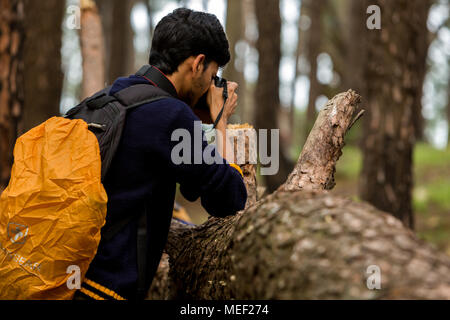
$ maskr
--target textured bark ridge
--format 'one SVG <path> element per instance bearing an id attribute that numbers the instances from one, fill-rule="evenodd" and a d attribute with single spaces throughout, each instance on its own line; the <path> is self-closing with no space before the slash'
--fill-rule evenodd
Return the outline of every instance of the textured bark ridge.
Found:
<path id="1" fill-rule="evenodd" d="M 358 203 L 328 193 L 309 191 L 277 192 L 263 199 L 246 211 L 225 219 L 211 219 L 203 225 L 196 228 L 188 229 L 176 226 L 172 229 L 167 250 L 171 259 L 170 276 L 173 280 L 171 297 L 202 299 L 393 299 L 450 298 L 450 262 L 448 257 L 437 252 L 421 241 L 398 220 L 366 203 Z M 380 268 L 381 290 L 369 290 L 367 286 L 369 267 L 374 265 Z"/>
<path id="2" fill-rule="evenodd" d="M 364 202 L 355 202 L 347 198 L 334 195 L 326 189 L 333 188 L 332 178 L 335 164 L 341 153 L 344 135 L 363 113 L 355 111 L 360 97 L 352 90 L 334 97 L 321 112 L 302 153 L 295 169 L 284 186 L 235 215 L 223 219 L 211 218 L 200 226 L 188 227 L 173 221 L 166 249 L 167 255 L 148 294 L 150 299 L 174 299 L 179 298 L 202 299 L 411 299 L 429 298 L 450 299 L 450 258 L 440 253 L 421 241 L 397 219 Z M 371 290 L 367 287 L 372 275 L 371 266 L 376 266 L 380 270 L 381 290 Z"/>

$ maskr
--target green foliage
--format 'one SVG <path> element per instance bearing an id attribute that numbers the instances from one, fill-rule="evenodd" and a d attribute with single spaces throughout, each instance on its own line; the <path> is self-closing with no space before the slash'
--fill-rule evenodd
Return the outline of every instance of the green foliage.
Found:
<path id="1" fill-rule="evenodd" d="M 442 224 L 442 221 L 441 224 L 433 228 L 428 227 L 423 227 L 421 231 L 418 231 L 418 237 L 435 246 L 446 252 L 448 254 L 450 254 L 450 247 L 448 243 L 450 224 Z"/>
<path id="2" fill-rule="evenodd" d="M 351 179 L 357 179 L 359 175 L 362 165 L 362 155 L 360 149 L 354 146 L 346 145 L 343 149 L 343 153 L 337 163 L 336 170 L 336 178 Z"/>
<path id="3" fill-rule="evenodd" d="M 425 143 L 418 143 L 415 148 L 414 153 L 414 162 L 416 165 L 416 169 L 418 169 L 418 172 L 422 172 L 420 170 L 426 169 L 431 166 L 437 166 L 442 167 L 447 169 L 447 171 L 450 170 L 450 148 L 444 149 L 437 149 L 430 145 Z"/>
<path id="4" fill-rule="evenodd" d="M 450 211 L 450 148 L 444 149 L 437 149 L 425 143 L 418 143 L 414 151 L 414 168 L 415 186 L 413 194 L 413 201 L 414 209 L 418 212 L 425 213 L 429 211 L 431 207 L 440 208 L 441 210 Z"/>
<path id="5" fill-rule="evenodd" d="M 450 211 L 450 180 L 439 179 L 439 180 L 432 182 L 419 186 L 414 189 L 413 198 L 413 203 L 415 211 L 425 213 L 429 211 L 430 206 L 437 206 L 444 210 Z"/>

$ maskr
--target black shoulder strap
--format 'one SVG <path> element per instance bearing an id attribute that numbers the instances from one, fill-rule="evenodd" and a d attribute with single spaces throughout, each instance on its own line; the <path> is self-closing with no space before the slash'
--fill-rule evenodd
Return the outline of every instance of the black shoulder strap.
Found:
<path id="1" fill-rule="evenodd" d="M 178 99 L 178 95 L 176 89 L 172 83 L 160 70 L 153 66 L 149 65 L 145 65 L 139 69 L 135 76 L 142 76 L 150 82 L 155 86 L 160 88 L 171 95 L 171 96 Z"/>
<path id="2" fill-rule="evenodd" d="M 100 109 L 110 102 L 116 101 L 116 98 L 112 96 L 106 95 L 105 95 L 95 99 L 87 101 L 86 104 L 87 105 L 89 109 Z"/>
<path id="3" fill-rule="evenodd" d="M 170 98 L 171 95 L 158 87 L 146 84 L 137 84 L 121 90 L 112 96 L 119 101 L 127 109 L 131 109 L 141 105 L 155 101 L 164 98 Z"/>

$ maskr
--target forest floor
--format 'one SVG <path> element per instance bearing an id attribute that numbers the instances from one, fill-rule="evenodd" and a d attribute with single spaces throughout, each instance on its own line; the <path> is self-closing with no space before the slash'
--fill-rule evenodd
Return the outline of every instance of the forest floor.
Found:
<path id="1" fill-rule="evenodd" d="M 438 249 L 450 255 L 450 148 L 439 150 L 434 148 L 427 144 L 418 143 L 414 152 L 414 177 L 413 204 L 416 223 L 415 231 L 420 238 L 430 243 Z M 360 201 L 358 194 L 358 178 L 361 167 L 362 157 L 359 148 L 347 144 L 343 150 L 343 154 L 338 162 L 335 175 L 336 185 L 332 192 L 349 197 L 356 201 Z M 195 224 L 200 224 L 206 221 L 208 215 L 201 205 L 199 200 L 193 203 L 186 201 L 178 191 L 176 199 L 187 211 Z"/>

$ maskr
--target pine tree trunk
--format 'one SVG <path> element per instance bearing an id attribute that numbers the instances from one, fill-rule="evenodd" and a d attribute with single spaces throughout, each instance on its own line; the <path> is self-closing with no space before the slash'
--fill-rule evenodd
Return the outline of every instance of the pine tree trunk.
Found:
<path id="1" fill-rule="evenodd" d="M 279 128 L 278 121 L 278 117 L 280 105 L 279 92 L 279 67 L 281 55 L 280 39 L 281 23 L 279 1 L 269 0 L 259 0 L 255 2 L 255 10 L 258 23 L 259 37 L 256 44 L 259 54 L 259 64 L 258 62 L 259 73 L 257 86 L 255 92 L 255 127 L 258 129 L 272 129 Z M 290 172 L 293 166 L 286 154 L 286 149 L 285 142 L 280 137 L 279 150 L 279 172 L 275 175 L 265 175 L 264 177 L 268 191 L 271 192 L 277 189 L 283 183 Z M 278 143 L 275 141 L 270 141 L 267 148 L 270 150 L 273 143 Z"/>
<path id="2" fill-rule="evenodd" d="M 63 74 L 61 66 L 62 24 L 65 8 L 65 2 L 60 0 L 47 0 L 43 1 L 28 0 L 24 1 L 25 9 L 25 29 L 26 37 L 24 45 L 24 62 L 26 73 L 24 80 L 24 90 L 25 96 L 24 107 L 26 111 L 23 115 L 23 123 L 24 131 L 27 131 L 33 127 L 45 121 L 51 117 L 60 115 L 60 100 L 63 84 Z"/>
<path id="3" fill-rule="evenodd" d="M 81 0 L 81 18 L 80 41 L 80 45 L 83 62 L 82 98 L 82 100 L 92 95 L 105 87 L 105 73 L 104 66 L 105 52 L 102 25 L 95 2 L 91 0 Z"/>
<path id="4" fill-rule="evenodd" d="M 104 37 L 105 51 L 105 73 L 106 81 L 108 85 L 112 84 L 118 77 L 127 76 L 135 72 L 134 60 L 134 33 L 131 24 L 131 11 L 137 0 L 96 0 L 101 18 Z"/>
<path id="5" fill-rule="evenodd" d="M 9 181 L 11 168 L 13 160 L 13 147 L 16 140 L 21 129 L 21 117 L 23 113 L 23 65 L 24 19 L 24 5 L 22 0 L 0 0 L 0 192 L 4 189 Z"/>
<path id="6" fill-rule="evenodd" d="M 426 57 L 423 52 L 426 38 L 423 33 L 428 32 L 424 23 L 427 19 L 430 2 L 421 0 L 398 0 L 394 1 L 378 0 L 373 3 L 381 7 L 381 30 L 368 30 L 367 35 L 367 60 L 365 72 L 365 78 L 367 82 L 367 99 L 368 114 L 364 122 L 363 155 L 363 166 L 361 175 L 360 194 L 362 199 L 369 202 L 379 209 L 391 213 L 409 227 L 414 228 L 411 193 L 413 188 L 412 159 L 413 148 L 416 140 L 416 115 L 422 94 L 424 70 L 422 66 Z"/>
<path id="7" fill-rule="evenodd" d="M 365 102 L 366 99 L 366 90 L 367 84 L 364 78 L 364 68 L 366 61 L 367 43 L 358 39 L 364 39 L 367 35 L 366 22 L 367 16 L 366 11 L 368 4 L 368 2 L 364 0 L 349 0 L 347 7 L 347 14 L 349 18 L 346 22 L 346 26 L 347 26 L 345 34 L 346 44 L 345 65 L 342 69 L 343 75 L 343 88 L 351 88 L 361 94 Z"/>
<path id="8" fill-rule="evenodd" d="M 417 92 L 414 98 L 413 107 L 413 122 L 415 133 L 415 141 L 425 141 L 425 136 L 424 132 L 425 128 L 425 120 L 422 113 L 422 107 L 423 85 L 427 70 L 427 63 L 428 50 L 431 43 L 429 35 L 429 31 L 427 25 L 428 16 L 430 8 L 433 3 L 433 0 L 426 0 L 419 2 L 416 0 L 416 8 L 413 12 L 415 13 L 411 18 L 409 22 L 412 26 L 414 33 L 413 37 L 415 40 L 414 44 L 417 54 L 415 67 L 417 76 L 416 88 Z M 417 13 L 415 10 L 420 10 Z"/>
<path id="9" fill-rule="evenodd" d="M 109 68 L 111 57 L 111 47 L 112 35 L 113 15 L 114 1 L 108 0 L 95 0 L 102 24 L 103 37 L 105 52 L 104 63 L 105 81 L 107 84 L 111 84 L 109 81 Z"/>
<path id="10" fill-rule="evenodd" d="M 326 5 L 326 0 L 305 0 L 305 8 L 311 20 L 311 25 L 308 34 L 308 43 L 307 56 L 310 67 L 309 76 L 310 84 L 308 104 L 303 130 L 304 134 L 304 141 L 306 141 L 307 136 L 314 124 L 314 120 L 316 116 L 316 105 L 315 107 L 316 100 L 321 93 L 321 86 L 317 78 L 317 72 L 318 68 L 317 57 L 321 52 L 322 26 L 322 13 L 323 9 Z"/>
<path id="11" fill-rule="evenodd" d="M 245 95 L 244 99 L 245 107 L 240 109 L 243 111 L 243 118 L 246 122 L 250 123 L 254 123 L 256 106 L 255 105 L 255 85 L 246 85 L 245 91 L 239 90 L 240 99 L 244 95 Z M 243 18 L 245 22 L 243 28 L 246 30 L 252 26 L 256 25 L 257 21 L 255 10 L 255 0 L 242 0 L 242 10 Z M 249 48 L 256 48 L 256 40 L 251 33 L 244 32 L 246 42 L 249 46 Z M 247 63 L 247 57 L 245 63 Z"/>
<path id="12" fill-rule="evenodd" d="M 131 11 L 136 0 L 112 0 L 113 4 L 112 17 L 112 24 L 110 27 L 110 44 L 106 51 L 110 55 L 108 69 L 108 75 L 107 80 L 110 85 L 113 82 L 119 77 L 128 76 L 136 72 L 134 64 L 134 33 L 131 24 Z"/>
<path id="13" fill-rule="evenodd" d="M 235 63 L 237 59 L 236 50 L 236 43 L 244 38 L 244 31 L 243 2 L 240 0 L 227 0 L 227 8 L 226 31 L 230 49 L 231 59 L 224 71 L 223 77 L 229 80 L 237 82 L 239 84 L 238 93 L 242 92 L 239 96 L 238 106 L 236 112 L 239 117 L 236 122 L 241 123 L 247 122 L 244 118 L 244 111 L 246 106 L 245 95 L 246 88 L 244 75 L 243 72 L 237 69 Z"/>

